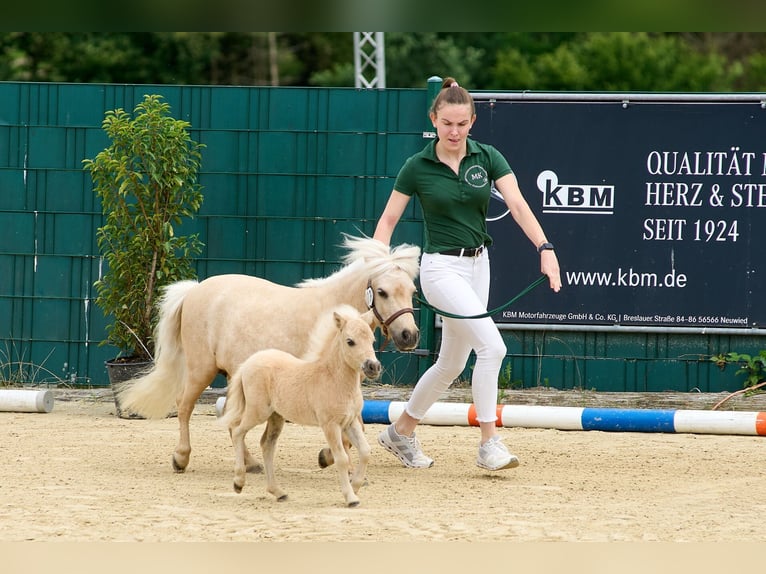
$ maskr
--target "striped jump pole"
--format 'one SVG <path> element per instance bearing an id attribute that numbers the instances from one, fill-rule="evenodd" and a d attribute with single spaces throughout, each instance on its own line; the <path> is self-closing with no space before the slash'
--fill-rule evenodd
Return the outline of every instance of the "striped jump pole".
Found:
<path id="1" fill-rule="evenodd" d="M 766 412 L 682 410 L 632 409 L 513 405 L 497 405 L 497 425 L 505 427 L 543 428 L 563 430 L 595 430 L 615 432 L 647 432 L 766 436 Z M 434 403 L 420 423 L 432 425 L 455 426 L 478 426 L 474 405 L 463 403 Z M 362 412 L 363 422 L 373 424 L 389 424 L 397 420 L 404 410 L 406 402 L 365 400 Z"/>

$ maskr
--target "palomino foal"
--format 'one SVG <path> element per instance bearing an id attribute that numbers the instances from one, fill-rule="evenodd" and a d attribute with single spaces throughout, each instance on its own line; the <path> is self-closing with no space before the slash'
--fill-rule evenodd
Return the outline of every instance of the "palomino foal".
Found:
<path id="1" fill-rule="evenodd" d="M 361 374 L 373 380 L 379 376 L 382 367 L 374 352 L 373 313 L 369 311 L 363 315 L 349 305 L 342 305 L 321 316 L 311 335 L 311 346 L 302 359 L 277 349 L 257 351 L 242 363 L 229 382 L 222 423 L 228 426 L 235 451 L 234 490 L 241 493 L 246 477 L 246 458 L 245 435 L 254 426 L 268 421 L 260 442 L 268 491 L 281 501 L 288 497 L 277 484 L 273 467 L 276 444 L 286 419 L 297 424 L 321 427 L 333 456 L 342 492 L 348 506 L 356 506 L 360 502 L 357 494 L 364 480 L 371 449 L 364 435 L 361 420 L 362 407 Z M 344 437 L 358 450 L 359 463 L 349 478 L 350 460 L 348 449 L 344 445 Z"/>

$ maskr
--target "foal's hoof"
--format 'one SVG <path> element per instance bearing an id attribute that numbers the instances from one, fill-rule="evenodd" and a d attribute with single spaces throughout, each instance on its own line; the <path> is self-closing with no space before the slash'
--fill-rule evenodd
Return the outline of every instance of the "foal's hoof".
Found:
<path id="1" fill-rule="evenodd" d="M 185 472 L 186 465 L 183 466 L 179 465 L 174 455 L 172 458 L 172 467 L 175 473 L 181 473 Z"/>
<path id="2" fill-rule="evenodd" d="M 249 465 L 245 468 L 247 473 L 255 474 L 259 474 L 263 472 L 263 465 L 259 463 L 254 463 Z"/>
<path id="3" fill-rule="evenodd" d="M 235 492 L 236 493 L 238 494 L 242 492 L 243 486 L 236 483 L 233 483 L 233 488 Z"/>
<path id="4" fill-rule="evenodd" d="M 280 502 L 284 502 L 288 499 L 288 495 L 286 494 L 280 495 L 282 496 L 277 497 L 277 501 Z"/>
<path id="5" fill-rule="evenodd" d="M 360 501 L 356 500 L 358 501 L 353 501 L 348 503 L 348 507 L 351 508 L 352 508 L 356 507 L 360 505 Z"/>
<path id="6" fill-rule="evenodd" d="M 334 463 L 334 458 L 333 458 L 331 450 L 327 448 L 323 448 L 318 455 L 318 463 L 321 468 L 326 468 Z"/>

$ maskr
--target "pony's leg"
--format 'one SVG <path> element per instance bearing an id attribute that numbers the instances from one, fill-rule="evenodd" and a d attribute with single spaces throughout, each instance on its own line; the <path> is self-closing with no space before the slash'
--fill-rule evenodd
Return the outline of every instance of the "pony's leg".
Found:
<path id="1" fill-rule="evenodd" d="M 351 485 L 349 478 L 349 458 L 343 445 L 342 436 L 342 430 L 339 424 L 329 423 L 322 426 L 327 441 L 333 455 L 340 484 L 342 493 L 349 507 L 353 507 L 358 505 L 360 501 Z"/>
<path id="2" fill-rule="evenodd" d="M 352 445 L 358 450 L 359 462 L 355 469 L 351 478 L 351 484 L 355 492 L 358 492 L 365 481 L 366 468 L 369 462 L 371 450 L 362 428 L 358 420 L 355 420 L 347 430 L 346 428 L 346 433 Z"/>
<path id="3" fill-rule="evenodd" d="M 264 468 L 267 484 L 267 491 L 275 496 L 279 502 L 287 499 L 287 495 L 277 484 L 274 469 L 274 456 L 277 440 L 283 430 L 285 419 L 276 412 L 271 414 L 267 421 L 266 427 L 260 440 L 260 444 L 264 461 Z"/>
<path id="4" fill-rule="evenodd" d="M 188 464 L 191 451 L 189 425 L 191 415 L 198 399 L 215 375 L 215 371 L 211 374 L 193 369 L 187 365 L 182 391 L 177 400 L 177 414 L 179 425 L 179 441 L 173 454 L 172 461 L 173 469 L 178 473 L 184 472 Z"/>

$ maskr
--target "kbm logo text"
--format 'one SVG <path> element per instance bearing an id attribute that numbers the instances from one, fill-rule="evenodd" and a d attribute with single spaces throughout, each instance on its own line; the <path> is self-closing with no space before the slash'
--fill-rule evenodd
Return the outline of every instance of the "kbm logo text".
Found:
<path id="1" fill-rule="evenodd" d="M 537 179 L 537 186 L 543 194 L 543 212 L 548 213 L 613 214 L 614 206 L 614 186 L 604 185 L 578 184 L 559 184 L 557 174 L 549 169 L 540 173 Z"/>

